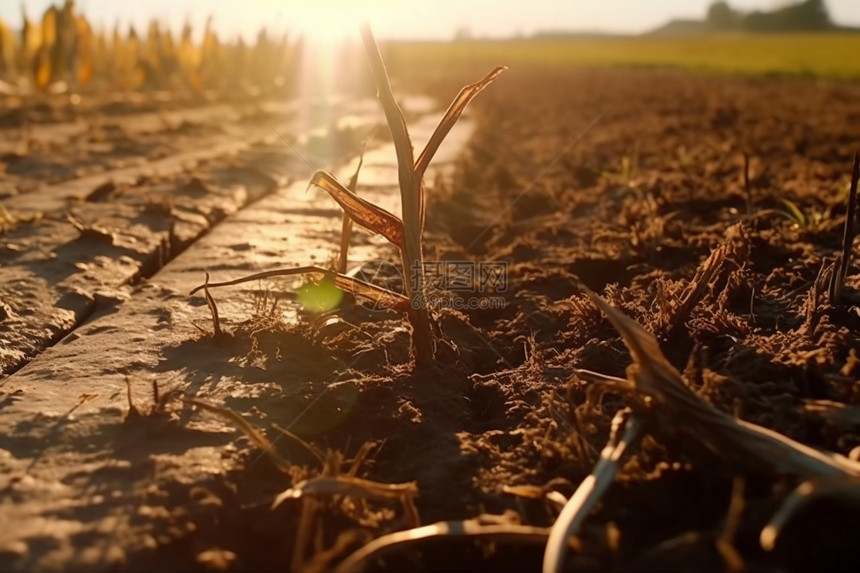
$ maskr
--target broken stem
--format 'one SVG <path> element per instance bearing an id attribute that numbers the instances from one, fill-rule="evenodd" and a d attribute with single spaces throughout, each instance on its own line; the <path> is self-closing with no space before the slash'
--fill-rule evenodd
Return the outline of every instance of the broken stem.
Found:
<path id="1" fill-rule="evenodd" d="M 220 320 L 217 306 L 214 299 L 209 292 L 209 280 L 210 276 L 207 271 L 205 274 L 205 281 L 203 287 L 205 298 L 212 317 L 213 325 L 213 338 L 217 339 L 222 337 L 223 333 L 220 324 Z"/>
<path id="2" fill-rule="evenodd" d="M 385 535 L 374 540 L 350 555 L 333 570 L 337 573 L 356 573 L 364 570 L 369 560 L 382 555 L 402 545 L 429 539 L 452 537 L 466 537 L 483 538 L 497 542 L 544 543 L 550 531 L 546 528 L 513 524 L 483 524 L 477 519 L 470 520 L 442 522 Z"/>
<path id="3" fill-rule="evenodd" d="M 567 550 L 569 538 L 576 533 L 584 520 L 612 483 L 618 471 L 621 458 L 631 445 L 641 436 L 644 424 L 641 419 L 631 415 L 629 408 L 618 412 L 612 422 L 611 434 L 592 473 L 585 479 L 564 507 L 551 530 L 544 554 L 543 573 L 561 572 Z"/>
<path id="4" fill-rule="evenodd" d="M 347 270 L 349 244 L 351 239 L 353 222 L 349 214 L 344 211 L 342 223 L 341 241 L 337 264 L 337 272 L 341 274 L 346 274 Z M 359 158 L 359 162 L 347 186 L 348 190 L 357 195 L 357 186 L 359 173 L 362 167 L 364 158 L 364 150 Z"/>
<path id="5" fill-rule="evenodd" d="M 853 242 L 856 234 L 856 227 L 855 217 L 857 198 L 858 179 L 860 179 L 860 153 L 855 153 L 853 161 L 852 174 L 843 235 L 842 250 L 837 260 L 829 290 L 831 304 L 838 304 L 841 298 L 843 285 L 850 266 Z"/>

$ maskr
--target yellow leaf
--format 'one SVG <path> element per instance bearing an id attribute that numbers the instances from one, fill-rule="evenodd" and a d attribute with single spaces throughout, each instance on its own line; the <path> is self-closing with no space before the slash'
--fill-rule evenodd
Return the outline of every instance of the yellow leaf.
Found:
<path id="1" fill-rule="evenodd" d="M 49 48 L 55 44 L 57 40 L 57 9 L 52 6 L 43 14 L 41 29 L 41 46 Z"/>
<path id="2" fill-rule="evenodd" d="M 79 85 L 84 85 L 90 82 L 93 76 L 94 69 L 93 60 L 93 36 L 91 28 L 85 18 L 80 16 L 75 19 L 76 33 L 77 38 L 76 45 L 75 70 L 76 79 Z"/>
<path id="3" fill-rule="evenodd" d="M 309 185 L 319 187 L 328 193 L 356 223 L 369 230 L 382 235 L 392 243 L 400 248 L 404 248 L 404 224 L 398 217 L 360 197 L 345 187 L 330 174 L 324 171 L 316 171 L 313 176 Z"/>
<path id="4" fill-rule="evenodd" d="M 0 73 L 5 72 L 12 72 L 15 66 L 14 59 L 14 49 L 15 47 L 14 36 L 8 26 L 0 18 Z"/>
<path id="5" fill-rule="evenodd" d="M 51 79 L 51 64 L 48 49 L 43 46 L 37 53 L 34 59 L 33 75 L 35 84 L 38 89 L 44 90 L 50 85 Z"/>

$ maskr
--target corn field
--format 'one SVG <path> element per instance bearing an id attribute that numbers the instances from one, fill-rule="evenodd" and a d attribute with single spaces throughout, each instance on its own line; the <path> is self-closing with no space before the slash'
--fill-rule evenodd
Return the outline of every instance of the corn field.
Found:
<path id="1" fill-rule="evenodd" d="M 22 27 L 18 30 L 0 19 L 0 92 L 9 95 L 74 92 L 152 90 L 203 92 L 209 90 L 222 91 L 240 88 L 254 91 L 289 86 L 295 70 L 302 43 L 284 34 L 274 39 L 262 28 L 252 45 L 239 38 L 229 42 L 221 40 L 213 29 L 211 18 L 207 21 L 201 41 L 195 42 L 193 26 L 186 21 L 178 37 L 160 22 L 153 20 L 143 33 L 130 26 L 124 30 L 117 25 L 110 31 L 95 28 L 86 17 L 76 11 L 73 0 L 66 0 L 65 4 L 50 6 L 39 19 L 33 20 L 24 15 Z"/>

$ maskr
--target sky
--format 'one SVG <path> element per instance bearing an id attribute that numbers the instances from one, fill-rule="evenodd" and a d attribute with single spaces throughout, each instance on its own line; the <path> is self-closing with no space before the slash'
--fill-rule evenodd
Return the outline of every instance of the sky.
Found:
<path id="1" fill-rule="evenodd" d="M 475 37 L 502 37 L 551 30 L 570 30 L 621 33 L 641 33 L 657 27 L 672 18 L 701 18 L 713 0 L 363 0 L 77 0 L 75 5 L 95 23 L 111 29 L 115 21 L 143 28 L 151 18 L 160 18 L 177 31 L 188 17 L 199 31 L 208 15 L 212 15 L 217 31 L 224 37 L 243 35 L 250 40 L 263 24 L 278 32 L 287 30 L 309 32 L 325 39 L 356 35 L 360 23 L 370 23 L 378 38 L 450 39 L 458 30 L 467 30 Z M 51 0 L 0 0 L 0 18 L 17 28 L 21 23 L 21 3 L 32 20 L 52 4 Z M 860 0 L 828 0 L 827 4 L 835 21 L 841 24 L 860 26 Z M 729 0 L 730 5 L 740 10 L 767 9 L 784 4 L 785 0 Z"/>

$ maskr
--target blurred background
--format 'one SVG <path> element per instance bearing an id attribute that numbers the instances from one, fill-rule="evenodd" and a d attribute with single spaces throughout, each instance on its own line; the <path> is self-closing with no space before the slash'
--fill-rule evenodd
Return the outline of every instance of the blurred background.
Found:
<path id="1" fill-rule="evenodd" d="M 803 2 L 678 0 L 611 0 L 599 3 L 552 0 L 532 2 L 477 0 L 466 3 L 447 0 L 403 3 L 395 0 L 370 0 L 358 3 L 341 0 L 322 3 L 257 0 L 242 1 L 154 0 L 147 2 L 96 0 L 30 0 L 19 5 L 7 0 L 0 3 L 0 94 L 11 95 L 145 91 L 164 91 L 223 97 L 255 95 L 277 91 L 288 95 L 298 93 L 300 82 L 324 82 L 332 91 L 347 85 L 365 68 L 357 48 L 358 26 L 367 22 L 383 42 L 394 73 L 444 73 L 454 67 L 495 64 L 667 66 L 718 72 L 848 78 L 860 78 L 860 3 L 855 0 L 807 0 Z"/>

